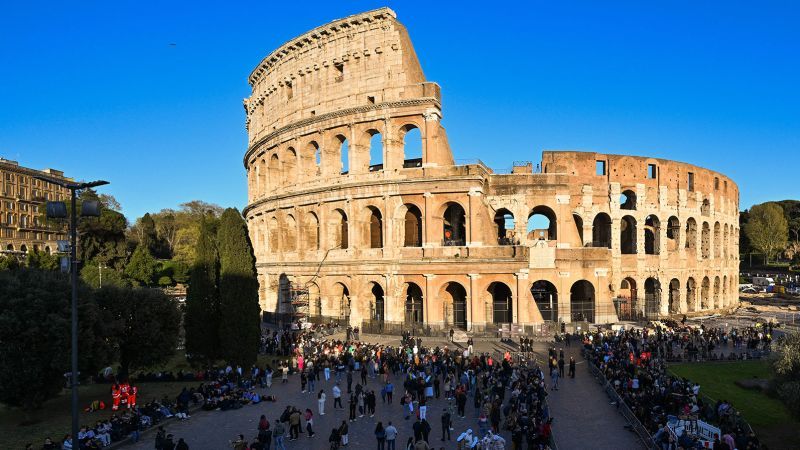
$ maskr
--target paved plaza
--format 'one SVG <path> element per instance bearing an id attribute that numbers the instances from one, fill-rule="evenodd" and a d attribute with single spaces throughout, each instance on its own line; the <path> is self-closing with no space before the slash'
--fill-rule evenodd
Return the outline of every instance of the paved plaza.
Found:
<path id="1" fill-rule="evenodd" d="M 325 389 L 327 396 L 326 413 L 323 417 L 317 414 L 316 393 L 301 393 L 299 375 L 291 375 L 287 384 L 281 384 L 278 376 L 270 389 L 258 389 L 261 393 L 277 396 L 277 403 L 264 402 L 229 411 L 196 411 L 188 421 L 168 421 L 164 425 L 167 432 L 186 441 L 191 449 L 223 449 L 232 447 L 228 443 L 242 433 L 249 442 L 257 436 L 257 423 L 263 413 L 272 425 L 288 404 L 304 411 L 308 407 L 314 412 L 314 437 L 310 438 L 303 433 L 297 441 L 285 441 L 286 449 L 329 449 L 328 438 L 332 428 L 348 418 L 346 384 L 343 376 L 342 384 L 344 409 L 334 410 L 331 390 L 335 380 L 317 382 L 316 390 Z M 634 434 L 624 428 L 625 422 L 608 400 L 601 388 L 589 374 L 579 354 L 579 345 L 564 349 L 566 360 L 572 354 L 579 362 L 576 379 L 563 379 L 560 391 L 549 391 L 549 407 L 554 420 L 553 432 L 558 449 L 637 449 L 642 447 Z M 379 394 L 381 386 L 378 379 L 369 379 L 366 387 L 375 391 L 378 397 L 375 417 L 364 416 L 349 424 L 350 450 L 378 448 L 373 430 L 379 420 L 386 426 L 390 420 L 398 429 L 397 449 L 404 449 L 408 439 L 413 436 L 413 418 L 404 420 L 405 409 L 398 404 L 403 381 L 399 376 L 391 378 L 395 388 L 394 404 L 381 403 Z M 457 436 L 470 427 L 477 435 L 478 429 L 478 410 L 474 407 L 472 398 L 468 399 L 465 419 L 453 415 L 453 429 L 450 441 L 441 441 L 441 414 L 449 402 L 442 397 L 428 402 L 427 419 L 431 426 L 430 443 L 433 448 L 455 449 Z M 495 341 L 476 342 L 475 351 L 496 353 L 503 350 L 504 346 Z M 155 433 L 150 432 L 143 435 L 140 441 L 125 448 L 153 449 Z M 400 338 L 383 336 L 362 336 L 363 342 L 379 342 L 398 345 Z M 547 343 L 537 343 L 536 351 L 541 355 L 546 355 Z M 509 431 L 503 430 L 502 434 L 507 442 L 506 449 L 512 449 Z M 443 345 L 447 343 L 425 340 L 422 344 L 428 346 Z M 360 378 L 354 377 L 353 388 Z"/>

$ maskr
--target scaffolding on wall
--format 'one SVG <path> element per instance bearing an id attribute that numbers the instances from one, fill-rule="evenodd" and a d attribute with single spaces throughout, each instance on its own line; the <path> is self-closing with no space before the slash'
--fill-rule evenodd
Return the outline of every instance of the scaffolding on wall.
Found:
<path id="1" fill-rule="evenodd" d="M 310 298 L 308 286 L 294 282 L 291 282 L 286 284 L 284 288 L 286 291 L 282 297 L 287 305 L 286 309 L 290 312 L 293 321 L 307 321 L 309 316 L 309 310 Z"/>

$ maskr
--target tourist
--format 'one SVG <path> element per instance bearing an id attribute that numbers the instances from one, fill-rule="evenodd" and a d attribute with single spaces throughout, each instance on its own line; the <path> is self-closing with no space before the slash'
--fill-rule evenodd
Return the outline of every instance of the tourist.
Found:
<path id="1" fill-rule="evenodd" d="M 275 442 L 275 450 L 286 450 L 284 443 L 285 426 L 284 426 L 282 420 L 281 422 L 280 418 L 274 422 L 275 424 L 274 434 Z"/>
<path id="2" fill-rule="evenodd" d="M 341 400 L 341 390 L 339 386 L 339 383 L 337 382 L 332 389 L 333 396 L 334 400 L 333 407 L 335 409 L 337 409 L 337 404 L 339 409 L 343 409 L 342 403 Z"/>
<path id="3" fill-rule="evenodd" d="M 325 407 L 326 395 L 324 389 L 319 391 L 318 396 L 318 412 L 320 416 L 326 415 L 324 411 Z"/>
<path id="4" fill-rule="evenodd" d="M 444 408 L 444 411 L 441 417 L 442 436 L 441 441 L 450 440 L 451 438 L 450 429 L 451 431 L 452 421 L 451 416 L 447 408 Z"/>
<path id="5" fill-rule="evenodd" d="M 312 409 L 306 408 L 304 418 L 306 422 L 306 431 L 308 435 L 309 438 L 312 438 L 315 434 L 313 430 L 313 414 L 311 410 Z"/>
<path id="6" fill-rule="evenodd" d="M 398 432 L 397 428 L 393 425 L 391 421 L 389 421 L 385 429 L 385 434 L 387 446 L 386 450 L 395 450 L 395 445 Z"/>
<path id="7" fill-rule="evenodd" d="M 347 446 L 349 443 L 349 429 L 348 424 L 346 420 L 343 420 L 340 426 L 338 431 L 340 436 L 341 436 L 341 442 L 343 446 Z"/>
<path id="8" fill-rule="evenodd" d="M 329 441 L 331 450 L 335 450 L 339 448 L 341 440 L 340 434 L 338 428 L 334 427 L 332 430 L 328 441 Z"/>
<path id="9" fill-rule="evenodd" d="M 570 356 L 569 367 L 569 377 L 574 379 L 575 377 L 576 363 L 574 357 Z"/>
<path id="10" fill-rule="evenodd" d="M 377 423 L 374 433 L 377 441 L 377 450 L 385 450 L 386 432 L 381 421 Z"/>

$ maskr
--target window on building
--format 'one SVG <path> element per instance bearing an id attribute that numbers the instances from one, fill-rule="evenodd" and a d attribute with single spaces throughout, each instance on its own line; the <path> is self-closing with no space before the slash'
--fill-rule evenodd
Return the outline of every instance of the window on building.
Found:
<path id="1" fill-rule="evenodd" d="M 719 179 L 720 178 L 716 177 L 714 179 L 714 188 L 715 190 L 719 190 Z"/>
<path id="2" fill-rule="evenodd" d="M 335 74 L 335 82 L 339 82 L 343 81 L 344 69 L 344 64 L 342 63 L 336 63 L 334 64 Z"/>
<path id="3" fill-rule="evenodd" d="M 657 175 L 657 168 L 655 164 L 648 164 L 647 173 L 647 178 L 650 179 L 656 179 Z"/>
<path id="4" fill-rule="evenodd" d="M 596 163 L 596 175 L 602 176 L 606 175 L 606 161 L 602 160 L 597 160 Z"/>
<path id="5" fill-rule="evenodd" d="M 688 191 L 690 192 L 694 192 L 694 174 L 693 172 L 689 172 L 688 175 Z"/>

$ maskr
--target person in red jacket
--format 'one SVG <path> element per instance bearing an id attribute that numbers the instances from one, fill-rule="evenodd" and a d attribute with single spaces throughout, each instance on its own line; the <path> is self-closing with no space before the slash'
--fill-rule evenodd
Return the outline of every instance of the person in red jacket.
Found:
<path id="1" fill-rule="evenodd" d="M 115 411 L 119 409 L 120 400 L 121 394 L 119 385 L 115 384 L 114 384 L 111 391 L 112 395 L 112 399 L 113 403 L 112 410 Z"/>
<path id="2" fill-rule="evenodd" d="M 123 381 L 119 386 L 120 394 L 120 403 L 124 406 L 129 408 L 128 402 L 129 392 L 129 385 L 127 381 Z"/>
<path id="3" fill-rule="evenodd" d="M 128 396 L 128 408 L 134 408 L 136 405 L 136 397 L 138 392 L 138 388 L 136 386 L 132 385 L 131 385 L 129 389 Z"/>

